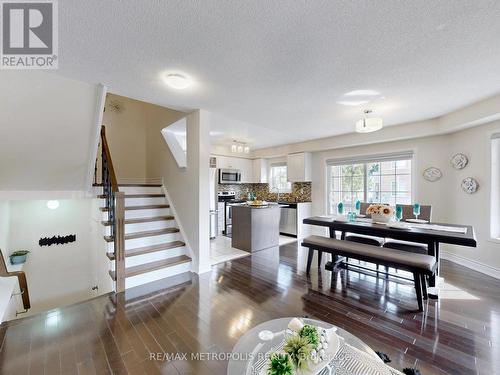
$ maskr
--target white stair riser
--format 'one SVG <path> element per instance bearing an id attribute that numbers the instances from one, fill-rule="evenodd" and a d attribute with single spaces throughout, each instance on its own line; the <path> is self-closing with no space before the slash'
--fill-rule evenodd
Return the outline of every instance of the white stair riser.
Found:
<path id="1" fill-rule="evenodd" d="M 158 208 L 154 209 L 134 210 L 125 210 L 125 219 L 144 218 L 148 217 L 165 216 L 171 215 L 171 211 L 170 208 Z M 108 212 L 104 211 L 102 213 L 102 220 L 107 221 L 108 219 Z"/>
<path id="2" fill-rule="evenodd" d="M 167 204 L 167 201 L 165 197 L 142 197 L 140 198 L 126 198 L 125 201 L 125 206 L 135 206 L 148 205 Z"/>
<path id="3" fill-rule="evenodd" d="M 171 215 L 171 211 L 170 208 L 157 208 L 155 209 L 133 210 L 126 210 L 125 213 L 125 219 L 140 218 L 149 217 L 164 216 Z"/>
<path id="4" fill-rule="evenodd" d="M 185 246 L 181 246 L 177 248 L 168 249 L 151 253 L 144 254 L 131 257 L 126 257 L 125 262 L 125 267 L 131 267 L 160 260 L 162 260 L 177 256 L 186 255 L 188 251 Z M 115 271 L 115 262 L 111 260 L 110 270 Z"/>
<path id="5" fill-rule="evenodd" d="M 140 247 L 155 245 L 173 241 L 182 240 L 182 237 L 178 231 L 177 233 L 173 233 L 155 236 L 138 238 L 135 239 L 125 240 L 125 249 L 132 249 Z M 108 251 L 113 251 L 114 247 L 113 242 L 108 242 Z"/>
<path id="6" fill-rule="evenodd" d="M 131 267 L 165 259 L 186 254 L 186 249 L 183 245 L 181 247 L 159 251 L 126 258 L 125 263 L 125 267 Z"/>
<path id="7" fill-rule="evenodd" d="M 120 186 L 119 189 L 121 192 L 125 192 L 127 194 L 158 194 L 163 193 L 163 191 L 161 187 L 146 186 L 147 187 L 135 186 Z"/>
<path id="8" fill-rule="evenodd" d="M 160 244 L 173 241 L 182 240 L 180 233 L 176 232 L 178 233 L 174 233 L 157 236 L 146 237 L 128 240 L 125 241 L 125 249 L 130 249 L 147 246 Z"/>
<path id="9" fill-rule="evenodd" d="M 127 277 L 125 281 L 125 287 L 126 289 L 141 285 L 175 275 L 186 272 L 189 272 L 191 269 L 191 262 L 187 262 L 174 266 L 165 268 L 158 270 L 135 276 L 131 277 Z"/>
<path id="10" fill-rule="evenodd" d="M 126 234 L 143 231 L 160 229 L 169 228 L 176 228 L 177 224 L 175 220 L 162 220 L 160 221 L 146 222 L 142 223 L 126 224 L 125 227 L 125 232 Z M 105 235 L 110 235 L 111 230 L 110 226 L 105 226 Z"/>

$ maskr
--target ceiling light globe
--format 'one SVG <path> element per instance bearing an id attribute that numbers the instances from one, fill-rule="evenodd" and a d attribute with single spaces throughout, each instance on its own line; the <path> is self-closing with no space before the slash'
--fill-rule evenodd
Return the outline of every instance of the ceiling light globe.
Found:
<path id="1" fill-rule="evenodd" d="M 180 90 L 188 87 L 191 86 L 192 82 L 190 78 L 185 75 L 178 73 L 169 73 L 164 76 L 164 80 L 167 85 L 172 88 Z"/>
<path id="2" fill-rule="evenodd" d="M 237 149 L 238 153 L 243 153 L 243 146 L 239 145 Z"/>
<path id="3" fill-rule="evenodd" d="M 361 133 L 367 133 L 374 132 L 380 130 L 383 126 L 383 122 L 382 118 L 363 118 L 365 119 L 361 119 L 356 122 L 356 132 Z"/>
<path id="4" fill-rule="evenodd" d="M 52 210 L 54 210 L 58 208 L 60 204 L 58 200 L 51 200 L 47 201 L 47 207 Z"/>

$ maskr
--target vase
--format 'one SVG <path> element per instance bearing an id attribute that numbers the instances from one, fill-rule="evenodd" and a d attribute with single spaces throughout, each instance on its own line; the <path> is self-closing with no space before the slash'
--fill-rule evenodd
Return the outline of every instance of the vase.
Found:
<path id="1" fill-rule="evenodd" d="M 387 223 L 391 220 L 391 216 L 378 214 L 371 214 L 372 222 L 376 222 Z"/>

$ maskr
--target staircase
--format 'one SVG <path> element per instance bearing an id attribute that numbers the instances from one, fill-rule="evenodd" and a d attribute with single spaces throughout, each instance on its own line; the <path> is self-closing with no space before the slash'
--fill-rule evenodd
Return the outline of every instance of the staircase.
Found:
<path id="1" fill-rule="evenodd" d="M 125 231 L 124 235 L 125 243 L 125 289 L 134 287 L 171 276 L 190 271 L 191 261 L 181 234 L 176 224 L 175 218 L 171 214 L 170 207 L 160 185 L 151 185 L 143 184 L 139 185 L 128 184 L 119 186 L 119 191 L 125 193 L 125 218 L 124 223 Z M 104 238 L 107 244 L 107 256 L 110 261 L 110 269 L 109 273 L 112 279 L 116 282 L 116 271 L 115 264 L 116 258 L 114 250 L 114 237 L 111 232 L 112 223 L 109 219 L 108 208 L 104 206 L 105 195 L 98 196 L 104 201 L 101 208 L 103 221 Z"/>
<path id="2" fill-rule="evenodd" d="M 101 206 L 103 230 L 103 234 L 106 245 L 106 254 L 109 261 L 109 274 L 115 283 L 115 291 L 120 292 L 133 287 L 191 271 L 191 259 L 188 255 L 189 252 L 183 239 L 161 185 L 157 184 L 119 184 L 116 177 L 105 132 L 104 125 L 101 129 L 101 160 L 97 159 L 94 176 L 94 185 L 97 189 L 98 198 L 102 200 Z"/>

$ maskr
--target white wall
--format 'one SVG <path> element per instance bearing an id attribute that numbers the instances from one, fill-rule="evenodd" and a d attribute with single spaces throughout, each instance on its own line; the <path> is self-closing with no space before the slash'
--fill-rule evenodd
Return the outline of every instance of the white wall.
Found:
<path id="1" fill-rule="evenodd" d="M 500 241 L 490 240 L 490 208 L 492 204 L 491 199 L 491 138 L 492 134 L 500 132 L 500 120 L 483 126 L 469 129 L 449 135 L 450 143 L 448 155 L 452 155 L 458 152 L 466 154 L 469 158 L 469 165 L 461 171 L 450 170 L 450 182 L 446 189 L 446 195 L 449 200 L 448 219 L 460 223 L 470 223 L 474 225 L 478 242 L 478 248 L 470 250 L 466 248 L 445 246 L 444 250 L 453 254 L 487 266 L 494 267 L 500 271 Z M 459 185 L 463 179 L 470 176 L 475 178 L 479 183 L 479 189 L 477 193 L 470 195 L 465 194 Z"/>
<path id="2" fill-rule="evenodd" d="M 30 251 L 27 262 L 24 268 L 28 282 L 32 307 L 30 314 L 78 302 L 98 295 L 90 289 L 98 280 L 95 268 L 93 252 L 99 250 L 106 251 L 103 244 L 98 250 L 95 246 L 98 237 L 102 240 L 102 232 L 93 231 L 91 221 L 93 206 L 93 199 L 80 199 L 78 200 L 60 200 L 60 207 L 55 210 L 48 209 L 45 200 L 27 201 L 11 201 L 10 206 L 10 251 L 26 249 Z M 76 234 L 76 242 L 63 245 L 39 246 L 38 242 L 41 237 Z M 104 285 L 100 285 L 99 294 L 108 291 Z"/>
<path id="3" fill-rule="evenodd" d="M 0 137 L 1 141 L 0 154 L 0 191 L 34 190 L 39 191 L 79 191 L 88 190 L 86 184 L 88 176 L 89 161 L 96 156 L 90 154 L 95 135 L 95 118 L 100 86 L 64 78 L 55 74 L 38 71 L 24 71 L 2 70 L 0 74 Z"/>
<path id="4" fill-rule="evenodd" d="M 146 180 L 146 135 L 147 109 L 149 105 L 143 102 L 112 94 L 107 94 L 106 100 L 105 111 L 103 115 L 103 124 L 106 129 L 106 136 L 112 157 L 113 165 L 119 182 L 142 181 Z M 120 104 L 121 110 L 116 112 L 112 104 Z"/>
<path id="5" fill-rule="evenodd" d="M 2 252 L 5 260 L 7 263 L 8 256 L 10 252 L 10 245 L 9 241 L 10 229 L 10 205 L 8 201 L 0 201 L 0 249 Z"/>

